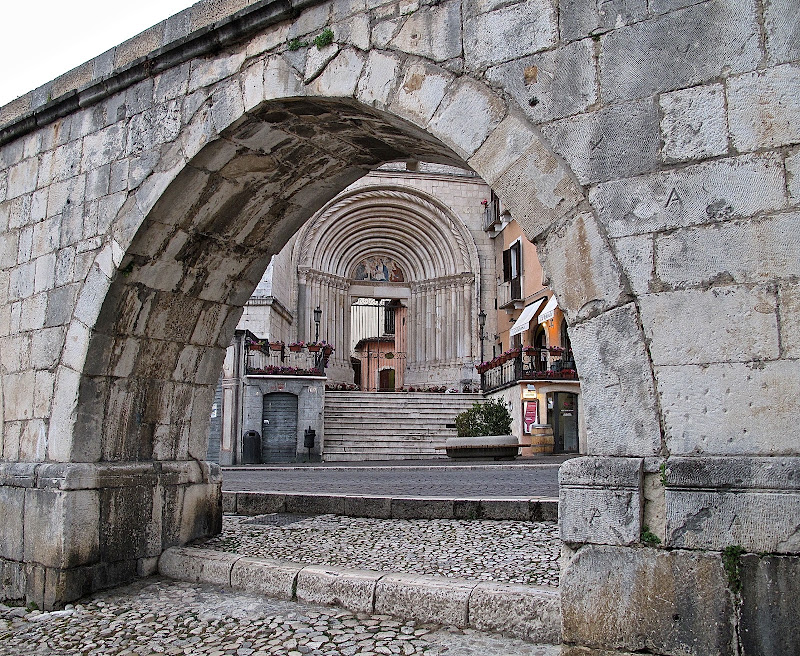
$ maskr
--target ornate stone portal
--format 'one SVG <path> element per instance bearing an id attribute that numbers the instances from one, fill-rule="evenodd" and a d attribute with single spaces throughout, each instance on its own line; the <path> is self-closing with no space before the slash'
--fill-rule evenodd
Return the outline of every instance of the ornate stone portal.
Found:
<path id="1" fill-rule="evenodd" d="M 408 186 L 388 186 L 373 178 L 365 185 L 357 185 L 321 211 L 298 234 L 292 254 L 292 271 L 297 271 L 297 337 L 306 341 L 314 337 L 310 320 L 314 307 L 322 308 L 320 334 L 335 346 L 327 373 L 330 381 L 353 383 L 351 357 L 354 345 L 362 338 L 379 338 L 385 327 L 381 319 L 354 336 L 350 309 L 359 298 L 395 303 L 403 310 L 395 344 L 393 331 L 391 353 L 403 355 L 397 384 L 417 385 L 430 384 L 457 386 L 475 381 L 474 363 L 478 356 L 477 317 L 480 307 L 481 267 L 475 240 L 466 225 L 447 206 L 424 192 Z M 460 186 L 477 196 L 484 187 L 480 180 Z M 483 236 L 484 260 L 490 260 L 491 246 Z M 480 225 L 474 225 L 475 234 L 481 236 Z M 374 390 L 374 380 L 367 387 Z M 481 208 L 476 197 L 474 206 Z"/>

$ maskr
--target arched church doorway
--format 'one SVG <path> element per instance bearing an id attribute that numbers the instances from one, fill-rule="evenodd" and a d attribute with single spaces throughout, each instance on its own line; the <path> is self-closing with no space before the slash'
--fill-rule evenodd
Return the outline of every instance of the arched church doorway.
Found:
<path id="1" fill-rule="evenodd" d="M 356 382 L 363 391 L 385 390 L 378 371 L 393 369 L 395 390 L 431 386 L 459 389 L 478 383 L 474 365 L 479 354 L 477 318 L 480 307 L 488 301 L 485 281 L 492 281 L 493 271 L 482 271 L 481 261 L 491 261 L 492 247 L 487 236 L 478 244 L 482 208 L 479 199 L 488 187 L 472 174 L 460 168 L 460 176 L 476 188 L 472 219 L 463 217 L 423 188 L 378 183 L 376 178 L 355 186 L 325 207 L 300 231 L 293 249 L 291 271 L 296 273 L 296 323 L 290 329 L 299 341 L 312 334 L 311 317 L 315 307 L 321 309 L 320 335 L 334 346 L 325 375 L 332 384 Z M 356 377 L 353 362 L 361 371 Z"/>

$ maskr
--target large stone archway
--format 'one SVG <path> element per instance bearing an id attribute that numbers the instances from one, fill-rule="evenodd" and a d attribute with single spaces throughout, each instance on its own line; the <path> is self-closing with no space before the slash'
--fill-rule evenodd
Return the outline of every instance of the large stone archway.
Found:
<path id="1" fill-rule="evenodd" d="M 273 254 L 316 210 L 362 173 L 386 160 L 409 159 L 467 164 L 483 177 L 538 246 L 548 278 L 569 321 L 583 384 L 589 455 L 562 469 L 561 529 L 572 552 L 563 576 L 564 639 L 570 646 L 670 654 L 756 652 L 792 617 L 786 605 L 754 606 L 776 570 L 797 572 L 797 509 L 798 251 L 798 57 L 790 3 L 657 3 L 616 12 L 576 3 L 533 1 L 510 4 L 446 2 L 407 10 L 399 4 L 241 2 L 226 9 L 206 1 L 0 110 L 0 253 L 2 402 L 3 595 L 54 605 L 151 569 L 162 549 L 216 530 L 220 481 L 202 459 L 211 389 L 242 306 Z M 751 554 L 739 560 L 742 588 L 730 587 L 720 553 L 733 545 Z M 320 49 L 302 45 L 331 26 L 335 42 Z"/>

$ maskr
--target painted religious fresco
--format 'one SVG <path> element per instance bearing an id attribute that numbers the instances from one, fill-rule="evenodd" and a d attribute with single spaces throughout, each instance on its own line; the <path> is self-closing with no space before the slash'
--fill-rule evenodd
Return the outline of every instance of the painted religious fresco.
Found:
<path id="1" fill-rule="evenodd" d="M 404 274 L 402 269 L 398 263 L 392 258 L 384 256 L 372 256 L 366 258 L 356 266 L 354 279 L 358 281 L 393 282 L 405 282 Z"/>

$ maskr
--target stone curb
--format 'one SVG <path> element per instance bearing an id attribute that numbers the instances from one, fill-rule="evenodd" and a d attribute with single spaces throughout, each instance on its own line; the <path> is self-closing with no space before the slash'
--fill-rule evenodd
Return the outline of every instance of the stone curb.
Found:
<path id="1" fill-rule="evenodd" d="M 354 612 L 394 615 L 399 618 L 463 627 L 512 636 L 540 644 L 561 644 L 560 594 L 557 588 L 517 585 L 400 573 L 384 572 L 247 557 L 235 554 L 191 547 L 172 547 L 159 557 L 159 573 L 171 579 L 220 585 L 275 598 L 338 606 Z"/>
<path id="2" fill-rule="evenodd" d="M 312 494 L 308 493 L 261 492 L 242 491 L 237 492 L 223 491 L 223 511 L 227 513 L 250 516 L 272 513 L 327 514 L 384 519 L 483 519 L 529 521 L 558 521 L 558 500 L 549 498 L 502 499 L 460 498 L 435 498 Z"/>

